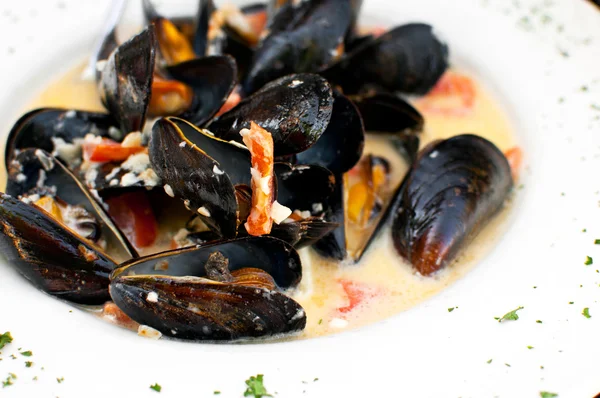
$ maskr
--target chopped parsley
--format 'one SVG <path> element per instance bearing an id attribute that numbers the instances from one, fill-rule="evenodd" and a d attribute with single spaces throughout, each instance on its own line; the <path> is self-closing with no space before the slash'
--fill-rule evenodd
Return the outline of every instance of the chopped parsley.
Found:
<path id="1" fill-rule="evenodd" d="M 582 315 L 589 319 L 590 317 L 591 319 L 591 316 L 589 312 L 589 308 L 587 307 L 583 309 Z"/>
<path id="2" fill-rule="evenodd" d="M 154 383 L 156 384 L 150 386 L 150 390 L 151 389 L 155 391 L 160 393 L 162 389 L 162 388 L 158 383 Z"/>
<path id="3" fill-rule="evenodd" d="M 14 384 L 13 381 L 17 379 L 17 376 L 13 373 L 9 373 L 9 374 L 5 381 L 2 381 L 3 388 L 10 386 Z"/>
<path id="4" fill-rule="evenodd" d="M 267 391 L 263 383 L 263 375 L 259 373 L 256 377 L 252 376 L 247 380 L 245 381 L 247 388 L 244 393 L 244 397 L 252 397 L 256 398 L 269 397 L 273 397 Z"/>
<path id="5" fill-rule="evenodd" d="M 64 382 L 64 377 L 59 377 L 61 378 L 56 378 L 57 382 L 60 384 Z"/>
<path id="6" fill-rule="evenodd" d="M 571 305 L 575 303 L 572 301 L 568 303 Z"/>
<path id="7" fill-rule="evenodd" d="M 505 366 L 510 367 L 511 367 L 511 365 L 507 363 L 505 363 Z"/>
<path id="8" fill-rule="evenodd" d="M 487 364 L 491 364 L 492 363 L 492 359 L 489 359 L 487 362 Z"/>
<path id="9" fill-rule="evenodd" d="M 323 321 L 323 319 L 319 319 L 318 324 L 321 325 Z"/>
<path id="10" fill-rule="evenodd" d="M 542 324 L 542 321 L 540 320 L 536 320 L 536 323 Z"/>
<path id="11" fill-rule="evenodd" d="M 217 390 L 212 393 L 215 395 L 220 395 L 221 393 L 221 392 Z"/>
<path id="12" fill-rule="evenodd" d="M 30 351 L 24 351 L 26 352 L 21 352 L 21 355 L 26 357 L 30 357 L 32 356 L 32 352 Z"/>
<path id="13" fill-rule="evenodd" d="M 540 397 L 543 398 L 553 398 L 558 397 L 558 394 L 555 393 L 542 391 L 541 393 L 540 391 Z"/>
<path id="14" fill-rule="evenodd" d="M 585 265 L 589 265 L 588 266 L 593 264 L 593 260 L 592 257 L 588 256 L 586 256 L 586 259 L 584 263 Z"/>
<path id="15" fill-rule="evenodd" d="M 515 321 L 519 319 L 517 312 L 518 311 L 524 308 L 525 307 L 519 306 L 518 308 L 507 313 L 501 318 L 497 319 L 499 323 L 507 320 L 513 320 Z"/>
<path id="16" fill-rule="evenodd" d="M 10 332 L 6 332 L 0 335 L 0 349 L 1 349 L 7 344 L 11 343 L 13 340 L 12 336 L 11 336 Z"/>
<path id="17" fill-rule="evenodd" d="M 533 346 L 528 346 L 526 347 L 530 350 L 534 348 Z"/>
<path id="18" fill-rule="evenodd" d="M 25 364 L 27 368 L 31 368 L 33 364 L 34 363 L 30 361 L 26 361 Z"/>
<path id="19" fill-rule="evenodd" d="M 596 245 L 600 245 L 600 239 L 595 239 L 594 244 Z"/>
<path id="20" fill-rule="evenodd" d="M 447 312 L 452 312 L 455 308 L 456 307 L 452 307 L 447 309 L 449 311 Z"/>

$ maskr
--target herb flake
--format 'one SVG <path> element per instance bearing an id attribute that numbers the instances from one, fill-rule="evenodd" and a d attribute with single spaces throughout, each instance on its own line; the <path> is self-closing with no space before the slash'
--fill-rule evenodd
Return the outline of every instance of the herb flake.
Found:
<path id="1" fill-rule="evenodd" d="M 33 366 L 33 362 L 30 361 L 26 361 L 25 364 L 27 368 L 31 368 Z"/>
<path id="2" fill-rule="evenodd" d="M 263 375 L 259 373 L 256 377 L 252 376 L 247 380 L 245 381 L 247 388 L 244 393 L 244 397 L 252 397 L 256 398 L 269 397 L 273 397 L 267 391 L 263 383 Z"/>
<path id="3" fill-rule="evenodd" d="M 26 357 L 30 357 L 32 356 L 32 352 L 30 351 L 24 351 L 26 352 L 21 352 L 21 355 Z"/>
<path id="4" fill-rule="evenodd" d="M 503 316 L 499 319 L 498 318 L 498 322 L 502 322 L 504 321 L 511 320 L 515 321 L 519 319 L 518 313 L 516 312 L 525 308 L 521 306 L 520 305 L 517 309 L 510 311 Z"/>
<path id="5" fill-rule="evenodd" d="M 162 389 L 162 388 L 158 383 L 154 383 L 156 384 L 150 386 L 150 390 L 151 389 L 155 391 L 160 393 Z"/>
<path id="6" fill-rule="evenodd" d="M 590 317 L 591 319 L 591 316 L 589 312 L 589 308 L 587 307 L 583 309 L 582 314 L 585 317 L 589 319 Z"/>
<path id="7" fill-rule="evenodd" d="M 57 377 L 56 379 L 59 384 L 63 383 L 64 381 L 64 377 L 60 377 L 60 378 Z"/>
<path id="8" fill-rule="evenodd" d="M 586 256 L 586 260 L 585 260 L 584 264 L 588 266 L 593 264 L 593 260 L 592 257 L 588 256 Z"/>
<path id="9" fill-rule="evenodd" d="M 0 349 L 4 348 L 4 346 L 12 342 L 13 340 L 12 336 L 11 336 L 10 332 L 6 332 L 0 335 Z"/>
<path id="10" fill-rule="evenodd" d="M 553 398 L 558 397 L 558 394 L 550 392 L 542 391 L 540 393 L 540 397 L 543 398 Z"/>

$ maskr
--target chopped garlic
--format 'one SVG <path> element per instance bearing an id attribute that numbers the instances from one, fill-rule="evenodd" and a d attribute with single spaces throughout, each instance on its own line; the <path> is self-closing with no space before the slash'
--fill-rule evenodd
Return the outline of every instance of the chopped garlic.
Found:
<path id="1" fill-rule="evenodd" d="M 169 184 L 165 184 L 164 186 L 164 190 L 168 196 L 169 195 L 171 197 L 175 197 L 174 192 L 172 188 Z"/>
<path id="2" fill-rule="evenodd" d="M 18 183 L 22 183 L 26 181 L 27 181 L 27 177 L 22 173 L 19 173 L 16 178 L 16 180 Z"/>
<path id="3" fill-rule="evenodd" d="M 138 335 L 144 337 L 156 340 L 160 339 L 162 337 L 162 333 L 159 331 L 155 329 L 145 325 L 140 325 L 138 329 Z"/>
<path id="4" fill-rule="evenodd" d="M 50 137 L 54 147 L 52 153 L 52 155 L 59 158 L 63 160 L 70 166 L 74 166 L 78 165 L 81 161 L 82 152 L 81 139 L 74 140 L 74 143 L 69 143 L 65 142 L 63 138 L 57 137 Z"/>
<path id="5" fill-rule="evenodd" d="M 155 292 L 151 292 L 149 293 L 148 294 L 146 300 L 149 302 L 153 303 L 157 303 L 158 301 L 158 294 Z"/>
<path id="6" fill-rule="evenodd" d="M 293 88 L 297 87 L 303 84 L 303 81 L 299 80 L 293 80 L 288 86 L 288 87 Z"/>
<path id="7" fill-rule="evenodd" d="M 323 204 L 321 203 L 314 203 L 313 205 L 312 203 L 312 208 L 313 212 L 318 213 L 323 211 Z"/>
<path id="8" fill-rule="evenodd" d="M 147 153 L 139 153 L 137 154 L 130 155 L 126 161 L 122 163 L 121 167 L 126 170 L 131 171 L 137 174 L 141 173 L 150 167 L 150 162 L 149 157 Z"/>
<path id="9" fill-rule="evenodd" d="M 202 206 L 203 207 L 198 208 L 197 212 L 201 215 L 205 216 L 206 217 L 211 217 L 211 214 L 206 207 Z"/>
<path id="10" fill-rule="evenodd" d="M 271 212 L 271 217 L 276 224 L 279 224 L 288 218 L 292 213 L 291 209 L 287 207 L 282 205 L 278 202 L 274 201 L 272 205 Z"/>
<path id="11" fill-rule="evenodd" d="M 138 131 L 134 132 L 132 132 L 127 135 L 123 140 L 121 144 L 122 147 L 138 147 L 142 145 L 142 133 Z"/>
<path id="12" fill-rule="evenodd" d="M 179 147 L 183 148 L 186 147 L 186 143 L 187 142 L 183 141 L 179 144 Z"/>
<path id="13" fill-rule="evenodd" d="M 124 187 L 129 186 L 136 185 L 139 181 L 139 179 L 134 173 L 130 172 L 125 174 L 121 177 L 120 185 Z"/>
<path id="14" fill-rule="evenodd" d="M 330 327 L 339 329 L 346 328 L 348 325 L 348 321 L 340 318 L 334 318 L 330 321 L 329 325 Z"/>
<path id="15" fill-rule="evenodd" d="M 223 172 L 217 165 L 214 165 L 213 168 L 213 173 L 216 175 L 220 175 L 224 174 L 224 170 Z"/>

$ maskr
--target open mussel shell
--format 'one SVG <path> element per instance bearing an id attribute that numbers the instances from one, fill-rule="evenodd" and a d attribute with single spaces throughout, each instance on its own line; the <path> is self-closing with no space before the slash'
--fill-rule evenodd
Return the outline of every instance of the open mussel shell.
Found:
<path id="1" fill-rule="evenodd" d="M 152 167 L 165 185 L 169 185 L 175 196 L 183 200 L 190 211 L 197 212 L 205 224 L 222 236 L 230 238 L 235 237 L 238 223 L 237 204 L 234 185 L 242 184 L 250 186 L 251 172 L 250 152 L 245 147 L 236 145 L 211 136 L 209 132 L 201 130 L 180 118 L 164 118 L 157 121 L 153 128 L 149 146 L 149 154 Z"/>
<path id="2" fill-rule="evenodd" d="M 202 278 L 150 276 L 134 276 L 130 277 L 118 277 L 111 282 L 110 290 L 114 303 L 132 319 L 141 324 L 150 326 L 160 331 L 164 335 L 186 340 L 234 340 L 238 339 L 264 337 L 299 331 L 305 327 L 306 315 L 301 306 L 290 298 L 276 291 L 258 287 L 217 282 Z M 152 295 L 156 295 L 156 300 L 152 299 Z"/>
<path id="3" fill-rule="evenodd" d="M 69 143 L 78 138 L 82 139 L 88 134 L 111 138 L 111 131 L 116 131 L 117 123 L 113 117 L 107 114 L 54 108 L 40 108 L 24 114 L 15 124 L 8 135 L 5 153 L 5 164 L 7 168 L 11 159 L 16 155 L 16 151 L 28 148 L 38 148 L 51 153 L 55 147 L 54 142 L 57 138 Z M 71 159 L 62 158 L 66 163 Z"/>
<path id="4" fill-rule="evenodd" d="M 503 205 L 513 185 L 510 167 L 506 158 L 494 144 L 476 135 L 461 135 L 445 140 L 432 143 L 422 151 L 403 182 L 395 209 L 392 231 L 394 245 L 399 254 L 410 262 L 417 271 L 424 275 L 428 275 L 448 265 L 456 256 L 469 238 L 473 237 Z"/>
<path id="5" fill-rule="evenodd" d="M 330 222 L 338 225 L 334 230 L 316 242 L 312 246 L 317 253 L 327 258 L 332 258 L 341 261 L 346 260 L 348 256 L 346 236 L 345 208 L 344 193 L 344 180 L 342 176 L 337 176 L 336 181 L 335 188 L 326 205 L 325 212 L 325 219 Z"/>
<path id="6" fill-rule="evenodd" d="M 360 114 L 353 103 L 346 97 L 335 90 L 331 118 L 326 129 L 314 145 L 296 155 L 296 161 L 301 164 L 309 164 L 322 166 L 330 170 L 337 176 L 349 170 L 360 160 L 364 147 L 364 129 Z"/>
<path id="7" fill-rule="evenodd" d="M 173 78 L 186 84 L 191 87 L 194 93 L 194 98 L 191 107 L 180 116 L 192 123 L 201 126 L 211 119 L 219 110 L 225 102 L 236 85 L 237 71 L 235 60 L 229 56 L 212 56 L 210 57 L 198 58 L 171 66 L 167 68 L 169 75 Z"/>
<path id="8" fill-rule="evenodd" d="M 218 137 L 228 141 L 233 140 L 241 143 L 242 139 L 239 133 L 242 128 L 249 128 L 251 120 L 272 134 L 274 143 L 275 156 L 284 156 L 298 153 L 312 146 L 321 136 L 329 124 L 332 112 L 333 97 L 330 85 L 322 77 L 312 74 L 296 74 L 283 77 L 269 83 L 257 92 L 241 101 L 236 107 L 222 115 L 211 123 L 208 128 Z"/>
<path id="9" fill-rule="evenodd" d="M 0 194 L 0 251 L 7 261 L 36 286 L 45 292 L 69 301 L 85 304 L 101 304 L 110 299 L 108 291 L 109 275 L 116 266 L 115 262 L 94 245 L 70 232 L 65 226 L 52 218 L 44 211 L 8 195 Z"/>
<path id="10" fill-rule="evenodd" d="M 439 40 L 430 25 L 419 23 L 413 23 L 400 26 L 393 29 L 374 40 L 368 40 L 348 54 L 340 61 L 323 72 L 330 82 L 340 85 L 346 94 L 358 93 L 366 85 L 376 85 L 387 91 L 399 92 L 413 94 L 426 94 L 435 84 L 448 67 L 448 47 Z"/>
<path id="11" fill-rule="evenodd" d="M 285 5 L 275 14 L 268 27 L 270 33 L 260 42 L 247 75 L 243 87 L 246 93 L 251 93 L 259 89 L 268 82 L 280 77 L 293 73 L 314 73 L 326 67 L 341 54 L 339 47 L 352 23 L 352 6 L 350 0 L 326 0 L 317 2 L 311 1 L 300 2 L 295 6 Z"/>
<path id="12" fill-rule="evenodd" d="M 218 251 L 228 259 L 230 273 L 247 267 L 260 269 L 271 275 L 278 287 L 283 289 L 292 288 L 298 285 L 302 277 L 302 268 L 299 256 L 294 248 L 281 240 L 269 237 L 245 237 L 230 240 L 211 242 L 204 244 L 160 253 L 126 262 L 114 272 L 113 278 L 140 275 L 183 276 L 206 277 L 205 265 L 210 255 Z"/>
<path id="13" fill-rule="evenodd" d="M 299 249 L 313 245 L 336 229 L 340 224 L 327 221 L 320 217 L 309 217 L 302 220 L 282 223 L 278 225 L 273 226 L 270 236 L 277 238 L 286 242 Z"/>
<path id="14" fill-rule="evenodd" d="M 154 26 L 150 25 L 140 33 L 121 45 L 112 53 L 103 69 L 101 78 L 102 100 L 109 111 L 118 121 L 121 130 L 126 134 L 133 131 L 141 131 L 144 125 L 147 111 L 150 102 L 151 88 L 153 77 L 155 54 L 157 44 Z"/>
<path id="15" fill-rule="evenodd" d="M 414 107 L 407 102 L 396 95 L 387 93 L 375 93 L 368 95 L 358 95 L 351 98 L 354 103 L 357 107 L 363 120 L 365 130 L 369 132 L 390 133 L 419 133 L 423 130 L 424 124 L 424 118 Z"/>
<path id="16" fill-rule="evenodd" d="M 91 235 L 97 238 L 103 237 L 114 258 L 122 261 L 137 257 L 138 254 L 131 244 L 116 226 L 96 197 L 60 162 L 53 158 L 50 154 L 38 149 L 29 149 L 20 153 L 10 164 L 6 193 L 16 198 L 37 193 L 42 195 L 50 193 L 69 204 L 82 206 L 95 220 L 98 225 L 92 226 L 99 230 Z"/>

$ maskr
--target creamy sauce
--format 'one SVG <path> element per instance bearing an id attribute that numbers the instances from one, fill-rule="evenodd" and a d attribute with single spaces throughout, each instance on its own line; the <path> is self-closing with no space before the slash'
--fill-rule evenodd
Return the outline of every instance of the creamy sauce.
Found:
<path id="1" fill-rule="evenodd" d="M 502 213 L 491 221 L 452 265 L 430 277 L 422 277 L 397 255 L 391 241 L 389 228 L 381 232 L 379 238 L 365 254 L 361 262 L 355 265 L 342 265 L 322 258 L 309 249 L 301 250 L 303 265 L 303 281 L 291 296 L 303 306 L 307 314 L 307 326 L 300 338 L 314 337 L 338 332 L 358 327 L 381 320 L 403 311 L 429 298 L 451 284 L 471 269 L 492 247 L 505 226 L 507 208 Z M 478 134 L 494 142 L 503 152 L 516 145 L 511 127 L 504 113 L 483 86 L 477 82 L 475 89 L 475 100 L 472 112 L 466 115 L 444 115 L 419 108 L 425 118 L 425 130 L 421 137 L 421 148 L 433 140 L 466 133 Z M 30 108 L 49 107 L 61 107 L 104 112 L 94 82 L 80 80 L 83 66 L 74 69 L 47 87 L 43 93 L 31 103 Z M 364 154 L 380 155 L 390 161 L 393 180 L 401 180 L 407 169 L 405 162 L 385 139 L 375 136 L 367 136 Z M 340 281 L 354 282 L 366 299 L 349 313 L 337 310 L 348 305 L 349 301 Z M 169 245 L 165 242 L 161 249 L 166 249 Z"/>

